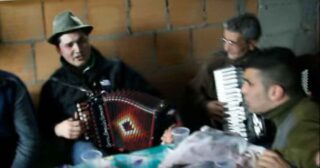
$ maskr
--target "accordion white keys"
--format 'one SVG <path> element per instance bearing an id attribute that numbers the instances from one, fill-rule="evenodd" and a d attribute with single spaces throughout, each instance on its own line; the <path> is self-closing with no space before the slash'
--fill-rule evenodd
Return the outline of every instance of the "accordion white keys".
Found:
<path id="1" fill-rule="evenodd" d="M 302 87 L 304 91 L 306 94 L 310 94 L 309 83 L 309 71 L 308 69 L 304 69 L 301 73 L 301 81 Z"/>
<path id="2" fill-rule="evenodd" d="M 248 111 L 241 92 L 241 88 L 243 79 L 243 71 L 241 68 L 233 66 L 228 66 L 228 67 L 220 69 L 213 71 L 215 82 L 218 101 L 225 103 L 224 108 L 224 113 L 228 115 L 224 118 L 223 129 L 225 131 L 238 134 L 244 138 L 249 141 L 253 141 L 258 138 L 263 136 L 265 133 L 263 120 L 255 114 Z"/>

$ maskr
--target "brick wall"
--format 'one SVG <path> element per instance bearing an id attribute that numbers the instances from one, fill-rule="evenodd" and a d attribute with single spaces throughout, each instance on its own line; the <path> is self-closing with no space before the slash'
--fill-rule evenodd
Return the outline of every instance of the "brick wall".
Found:
<path id="1" fill-rule="evenodd" d="M 91 42 L 107 57 L 119 57 L 139 72 L 165 95 L 167 99 L 174 101 L 178 100 L 183 87 L 194 74 L 199 64 L 207 59 L 210 53 L 221 48 L 220 38 L 222 34 L 222 21 L 244 10 L 257 13 L 257 0 L 252 0 L 18 0 L 10 2 L 0 2 L 0 69 L 14 72 L 25 82 L 36 104 L 41 86 L 54 70 L 60 66 L 58 56 L 53 46 L 49 45 L 46 41 L 52 30 L 51 25 L 54 16 L 64 10 L 70 10 L 82 19 L 95 27 L 91 37 Z"/>

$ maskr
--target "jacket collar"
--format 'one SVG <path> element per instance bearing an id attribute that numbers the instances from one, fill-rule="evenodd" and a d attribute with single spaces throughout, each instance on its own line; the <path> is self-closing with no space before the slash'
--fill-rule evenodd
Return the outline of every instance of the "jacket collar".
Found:
<path id="1" fill-rule="evenodd" d="M 296 104 L 298 104 L 299 101 L 305 97 L 301 95 L 290 98 L 288 101 L 287 101 L 281 105 L 269 111 L 264 114 L 263 114 L 267 119 L 271 119 L 277 125 L 279 125 L 282 121 L 288 114 L 292 112 L 290 109 Z"/>
<path id="2" fill-rule="evenodd" d="M 246 54 L 239 58 L 235 60 L 231 60 L 227 57 L 227 61 L 232 64 L 236 66 L 240 66 L 244 65 L 250 56 L 254 53 L 259 51 L 259 49 L 257 48 L 253 49 L 255 50 L 251 50 L 246 53 Z M 227 53 L 225 54 L 227 55 Z"/>

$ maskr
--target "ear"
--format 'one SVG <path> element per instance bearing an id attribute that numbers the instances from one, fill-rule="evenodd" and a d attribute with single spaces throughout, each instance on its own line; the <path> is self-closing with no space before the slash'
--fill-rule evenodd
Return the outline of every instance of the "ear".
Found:
<path id="1" fill-rule="evenodd" d="M 251 51 L 255 49 L 256 47 L 257 49 L 257 41 L 253 40 L 249 40 L 248 44 L 249 46 L 249 50 L 251 50 Z"/>
<path id="2" fill-rule="evenodd" d="M 277 85 L 272 85 L 269 89 L 268 93 L 269 97 L 272 101 L 278 101 L 282 99 L 285 95 L 284 89 L 281 86 Z"/>

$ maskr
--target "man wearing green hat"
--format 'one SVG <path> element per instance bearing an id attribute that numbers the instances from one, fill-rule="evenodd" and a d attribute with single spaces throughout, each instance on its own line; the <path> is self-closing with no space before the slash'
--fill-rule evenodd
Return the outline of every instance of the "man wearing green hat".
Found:
<path id="1" fill-rule="evenodd" d="M 93 144 L 88 141 L 85 141 L 82 137 L 84 130 L 81 121 L 74 117 L 76 110 L 76 103 L 86 100 L 88 97 L 88 93 L 96 92 L 96 87 L 109 91 L 125 89 L 134 90 L 150 94 L 156 96 L 160 94 L 152 87 L 136 72 L 119 60 L 108 60 L 103 57 L 100 52 L 90 45 L 89 36 L 94 27 L 84 23 L 70 11 L 66 11 L 59 14 L 54 18 L 53 25 L 53 32 L 47 41 L 55 46 L 58 53 L 60 55 L 61 67 L 57 70 L 54 73 L 44 85 L 41 92 L 39 110 L 39 119 L 42 133 L 48 143 L 53 141 L 60 146 L 54 148 L 60 153 L 54 157 L 63 156 L 65 160 L 61 160 L 56 164 L 69 163 L 70 159 L 69 156 L 72 156 L 73 164 L 80 164 L 80 153 L 84 150 L 95 148 Z"/>

